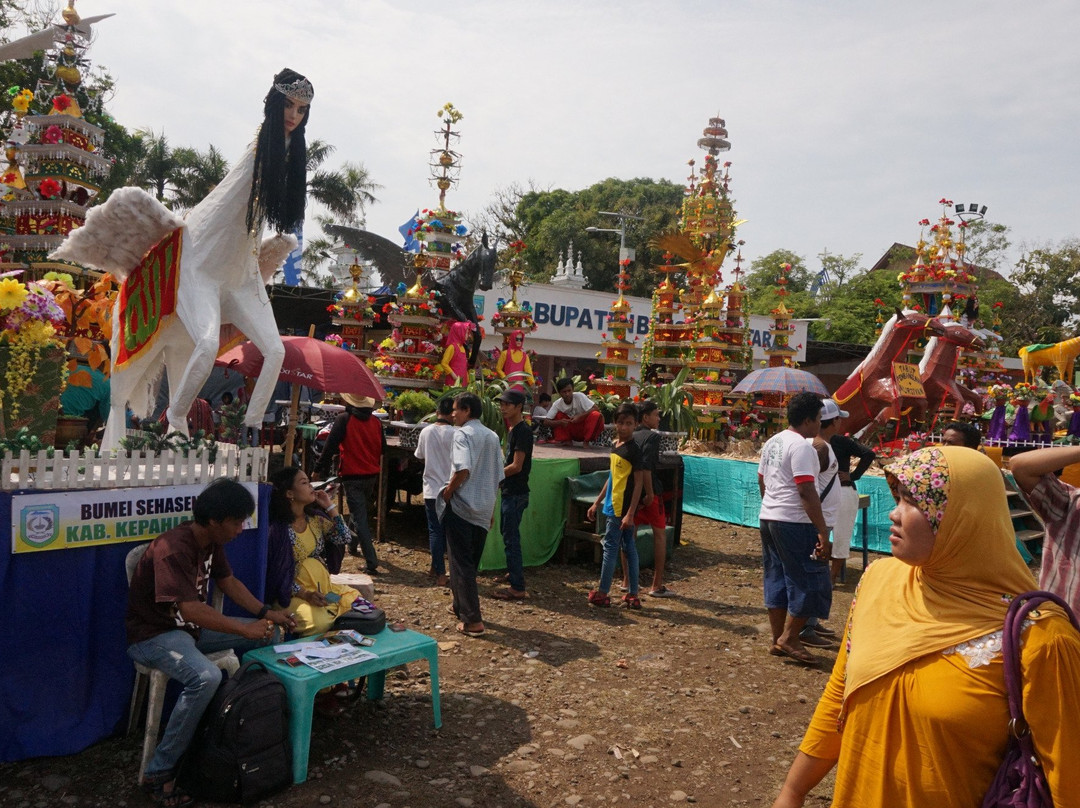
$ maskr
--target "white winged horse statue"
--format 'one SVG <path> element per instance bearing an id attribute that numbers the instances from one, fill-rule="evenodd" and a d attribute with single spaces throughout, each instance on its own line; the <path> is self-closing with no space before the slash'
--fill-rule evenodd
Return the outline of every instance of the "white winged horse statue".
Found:
<path id="1" fill-rule="evenodd" d="M 104 449 L 118 448 L 125 429 L 127 405 L 139 418 L 151 415 L 163 368 L 169 375 L 170 401 L 167 414 L 170 429 L 187 435 L 187 413 L 209 375 L 223 339 L 236 337 L 236 328 L 252 341 L 264 357 L 264 365 L 248 405 L 246 425 L 258 426 L 270 401 L 285 353 L 264 284 L 297 243 L 295 237 L 276 235 L 259 243 L 255 234 L 249 232 L 245 220 L 251 171 L 234 171 L 183 221 L 139 188 L 121 188 L 105 204 L 89 212 L 85 226 L 72 232 L 52 256 L 109 272 L 123 282 L 114 309 L 112 344 L 111 409 L 102 445 Z"/>

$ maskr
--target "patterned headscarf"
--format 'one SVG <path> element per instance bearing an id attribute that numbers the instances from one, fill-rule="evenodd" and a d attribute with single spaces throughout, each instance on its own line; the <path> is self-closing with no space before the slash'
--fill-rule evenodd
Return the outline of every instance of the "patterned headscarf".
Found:
<path id="1" fill-rule="evenodd" d="M 1035 579 L 1017 551 L 1001 472 L 986 455 L 965 447 L 935 447 L 917 451 L 887 467 L 886 471 L 907 488 L 936 534 L 930 558 L 922 566 L 913 566 L 893 557 L 877 561 L 864 574 L 849 616 L 849 642 L 844 699 L 858 688 L 920 657 L 1002 629 L 1009 597 L 1036 588 Z"/>

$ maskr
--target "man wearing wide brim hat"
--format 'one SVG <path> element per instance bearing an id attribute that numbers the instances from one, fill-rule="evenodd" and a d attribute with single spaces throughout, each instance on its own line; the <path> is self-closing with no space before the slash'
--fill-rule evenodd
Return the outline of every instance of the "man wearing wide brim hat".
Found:
<path id="1" fill-rule="evenodd" d="M 378 561 L 368 521 L 368 506 L 379 480 L 382 457 L 386 443 L 380 420 L 372 415 L 377 403 L 375 399 L 344 393 L 340 394 L 346 405 L 346 411 L 336 418 L 324 449 L 314 470 L 314 477 L 325 476 L 335 455 L 340 455 L 339 473 L 352 522 L 353 538 L 349 544 L 350 555 L 364 555 L 367 575 L 378 575 Z"/>

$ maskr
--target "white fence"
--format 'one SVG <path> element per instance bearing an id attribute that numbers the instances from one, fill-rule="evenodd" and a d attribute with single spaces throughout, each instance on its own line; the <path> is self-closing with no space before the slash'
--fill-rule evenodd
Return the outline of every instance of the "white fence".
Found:
<path id="1" fill-rule="evenodd" d="M 168 451 L 159 453 L 138 451 L 101 454 L 95 450 L 67 453 L 57 450 L 51 459 L 44 450 L 33 454 L 25 450 L 18 455 L 5 455 L 0 463 L 0 490 L 33 489 L 44 490 L 110 488 L 208 483 L 216 479 L 226 477 L 245 482 L 258 482 L 266 479 L 269 459 L 269 448 L 249 448 L 241 450 L 231 444 L 218 444 L 215 458 L 211 463 L 209 450 L 186 453 Z"/>

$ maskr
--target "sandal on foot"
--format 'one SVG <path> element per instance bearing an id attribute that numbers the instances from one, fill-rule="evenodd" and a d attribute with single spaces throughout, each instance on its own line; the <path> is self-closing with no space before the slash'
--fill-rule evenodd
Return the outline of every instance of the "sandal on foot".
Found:
<path id="1" fill-rule="evenodd" d="M 629 609 L 641 609 L 642 605 L 640 599 L 637 595 L 629 594 L 629 593 L 622 596 L 621 600 Z"/>
<path id="2" fill-rule="evenodd" d="M 652 590 L 648 592 L 648 597 L 659 598 L 668 598 L 678 596 L 673 591 L 664 586 L 663 586 L 658 589 Z"/>
<path id="3" fill-rule="evenodd" d="M 176 785 L 175 778 L 164 782 L 158 782 L 150 789 L 149 793 L 154 804 L 166 808 L 187 808 L 194 804 L 194 799 Z M 166 791 L 164 786 L 172 784 L 172 788 Z"/>
<path id="4" fill-rule="evenodd" d="M 819 662 L 816 658 L 804 649 L 793 650 L 785 648 L 778 644 L 774 644 L 769 652 L 776 656 L 780 656 L 789 658 L 798 663 L 805 666 L 815 666 Z"/>
<path id="5" fill-rule="evenodd" d="M 479 637 L 485 634 L 486 630 L 483 626 L 477 629 L 471 629 L 464 623 L 459 623 L 456 630 L 463 635 L 471 637 Z"/>
<path id="6" fill-rule="evenodd" d="M 602 592 L 599 590 L 591 590 L 588 595 L 588 603 L 591 605 L 601 607 L 608 607 L 611 605 L 610 596 L 606 593 Z"/>

